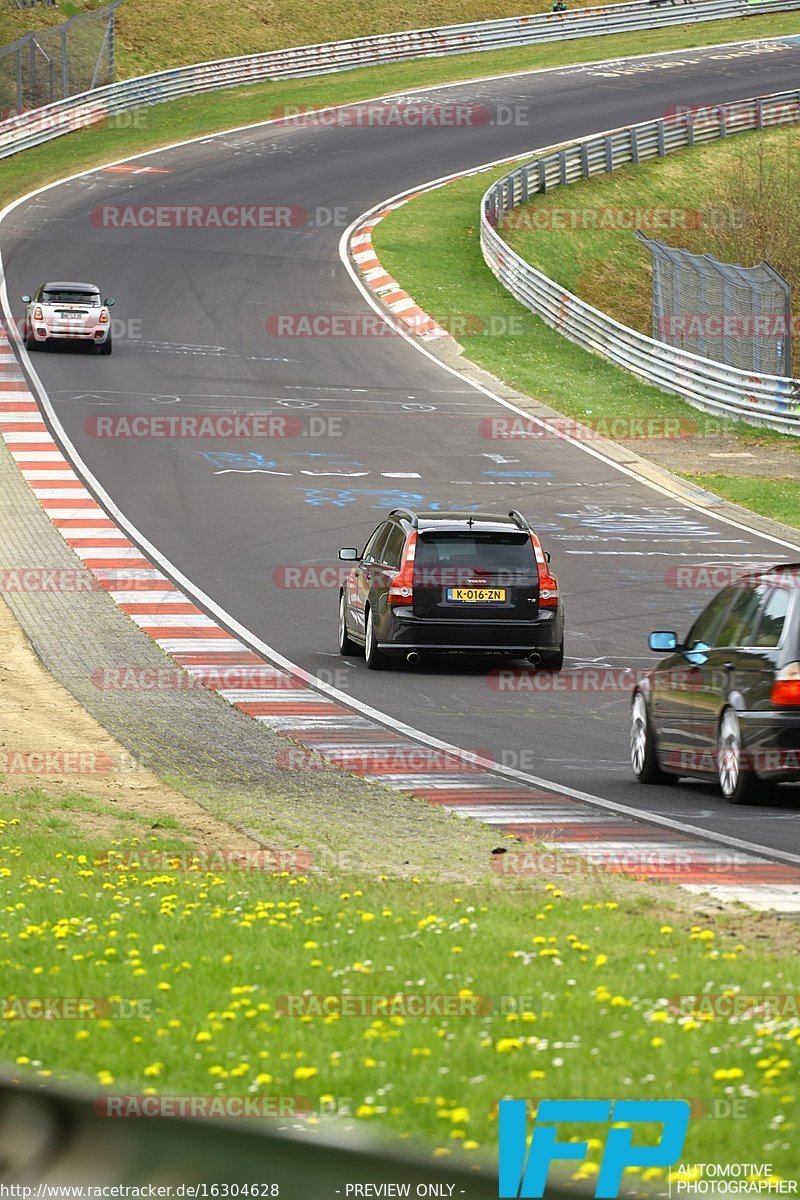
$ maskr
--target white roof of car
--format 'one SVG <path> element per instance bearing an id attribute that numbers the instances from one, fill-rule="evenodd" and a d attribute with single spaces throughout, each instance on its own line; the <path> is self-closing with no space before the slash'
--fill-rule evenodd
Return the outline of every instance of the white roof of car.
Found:
<path id="1" fill-rule="evenodd" d="M 82 291 L 93 294 L 99 294 L 99 288 L 92 284 L 80 282 L 59 281 L 44 283 L 42 286 L 44 291 L 53 290 L 61 290 Z"/>

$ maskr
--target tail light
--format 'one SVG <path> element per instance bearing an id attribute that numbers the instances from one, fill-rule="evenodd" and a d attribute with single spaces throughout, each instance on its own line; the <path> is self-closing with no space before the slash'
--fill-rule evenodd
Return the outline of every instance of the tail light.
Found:
<path id="1" fill-rule="evenodd" d="M 800 662 L 793 662 L 781 669 L 777 674 L 771 690 L 771 704 L 776 707 L 789 707 L 800 706 Z"/>
<path id="2" fill-rule="evenodd" d="M 108 323 L 109 318 L 108 313 L 106 309 L 102 309 L 100 315 L 97 322 L 101 324 Z"/>
<path id="3" fill-rule="evenodd" d="M 41 306 L 36 306 L 33 313 L 33 319 L 39 321 L 43 320 L 43 312 Z"/>
<path id="4" fill-rule="evenodd" d="M 539 606 L 545 608 L 556 608 L 559 603 L 558 581 L 555 576 L 551 574 L 543 549 L 536 535 L 531 532 L 531 539 L 537 564 L 539 579 Z"/>
<path id="5" fill-rule="evenodd" d="M 411 531 L 405 546 L 399 572 L 392 578 L 388 593 L 388 603 L 395 606 L 400 605 L 411 605 L 413 598 L 413 587 L 415 558 L 418 536 L 416 531 Z"/>

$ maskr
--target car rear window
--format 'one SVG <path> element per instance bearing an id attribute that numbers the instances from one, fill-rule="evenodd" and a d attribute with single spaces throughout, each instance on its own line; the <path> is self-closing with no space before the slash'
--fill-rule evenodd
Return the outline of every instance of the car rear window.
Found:
<path id="1" fill-rule="evenodd" d="M 790 593 L 788 588 L 783 587 L 772 590 L 767 599 L 761 618 L 754 644 L 758 647 L 769 648 L 774 648 L 779 645 L 788 611 L 790 599 Z"/>
<path id="2" fill-rule="evenodd" d="M 470 577 L 484 575 L 503 575 L 511 579 L 528 579 L 539 574 L 529 534 L 522 533 L 466 532 L 462 533 L 430 533 L 421 535 L 416 554 L 416 567 L 429 576 L 441 571 L 449 581 L 451 577 Z"/>
<path id="3" fill-rule="evenodd" d="M 74 291 L 58 290 L 60 291 L 45 291 L 42 296 L 42 302 L 46 304 L 82 304 L 88 306 L 99 306 L 100 302 L 100 298 L 98 294 Z"/>
<path id="4" fill-rule="evenodd" d="M 717 646 L 722 647 L 732 647 L 749 646 L 753 644 L 755 632 L 765 595 L 765 588 L 747 588 L 740 591 L 726 615 L 717 639 Z"/>

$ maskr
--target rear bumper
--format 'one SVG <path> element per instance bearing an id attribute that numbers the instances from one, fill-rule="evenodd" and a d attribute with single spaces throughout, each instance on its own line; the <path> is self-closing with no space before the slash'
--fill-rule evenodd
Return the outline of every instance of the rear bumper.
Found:
<path id="1" fill-rule="evenodd" d="M 739 717 L 742 725 L 744 745 L 750 768 L 760 777 L 766 780 L 787 781 L 800 781 L 800 712 L 780 711 L 740 712 Z"/>
<path id="2" fill-rule="evenodd" d="M 44 343 L 48 341 L 69 342 L 92 342 L 96 344 L 102 344 L 107 340 L 109 333 L 109 326 L 104 324 L 77 329 L 48 326 L 46 323 L 36 322 L 31 325 L 29 335 L 37 342 Z"/>
<path id="3" fill-rule="evenodd" d="M 563 616 L 560 610 L 540 610 L 537 621 L 474 621 L 416 617 L 410 609 L 397 609 L 379 631 L 379 649 L 387 655 L 402 655 L 412 651 L 435 653 L 492 654 L 515 656 L 525 656 L 535 651 L 556 652 L 563 638 Z"/>

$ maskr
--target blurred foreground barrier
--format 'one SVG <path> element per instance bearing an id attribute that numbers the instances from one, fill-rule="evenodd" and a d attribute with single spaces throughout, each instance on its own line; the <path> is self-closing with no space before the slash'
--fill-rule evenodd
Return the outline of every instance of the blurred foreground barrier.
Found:
<path id="1" fill-rule="evenodd" d="M 50 1188 L 127 1185 L 172 1187 L 172 1197 L 192 1195 L 187 1188 L 203 1184 L 253 1185 L 249 1199 L 274 1196 L 286 1200 L 345 1200 L 347 1184 L 410 1184 L 409 1196 L 415 1197 L 418 1185 L 446 1185 L 438 1195 L 460 1200 L 498 1200 L 495 1173 L 468 1166 L 444 1165 L 441 1160 L 401 1154 L 332 1126 L 324 1132 L 297 1119 L 292 1132 L 278 1132 L 274 1127 L 288 1122 L 261 1118 L 246 1120 L 197 1120 L 163 1117 L 111 1119 L 98 1115 L 95 1099 L 87 1093 L 55 1087 L 42 1088 L 11 1083 L 0 1077 L 0 1186 L 16 1185 L 16 1192 L 2 1192 L 26 1200 L 26 1196 L 47 1200 L 60 1194 Z M 199 1191 L 194 1196 L 225 1196 L 225 1192 Z"/>

